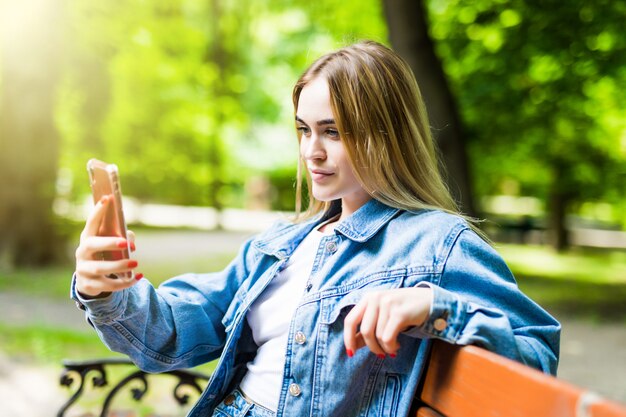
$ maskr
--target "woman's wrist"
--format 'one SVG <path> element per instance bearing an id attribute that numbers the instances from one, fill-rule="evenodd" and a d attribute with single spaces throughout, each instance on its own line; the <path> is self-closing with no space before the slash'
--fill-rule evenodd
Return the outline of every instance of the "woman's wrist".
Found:
<path id="1" fill-rule="evenodd" d="M 78 293 L 79 297 L 85 300 L 89 300 L 105 298 L 111 295 L 113 293 L 109 292 L 102 292 L 97 295 L 89 295 L 84 293 L 79 290 L 77 290 L 77 295 Z"/>

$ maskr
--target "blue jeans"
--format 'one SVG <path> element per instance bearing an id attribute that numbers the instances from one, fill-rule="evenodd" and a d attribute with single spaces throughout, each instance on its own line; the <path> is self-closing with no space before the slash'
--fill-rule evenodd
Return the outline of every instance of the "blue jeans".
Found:
<path id="1" fill-rule="evenodd" d="M 214 410 L 213 417 L 274 417 L 276 413 L 246 398 L 239 389 L 235 389 L 230 395 L 229 393 Z"/>

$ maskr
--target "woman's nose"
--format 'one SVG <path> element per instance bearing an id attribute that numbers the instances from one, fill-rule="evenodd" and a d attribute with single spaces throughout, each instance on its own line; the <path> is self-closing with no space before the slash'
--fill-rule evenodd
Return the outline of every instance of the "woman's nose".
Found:
<path id="1" fill-rule="evenodd" d="M 321 139 L 315 134 L 311 134 L 311 137 L 302 140 L 302 155 L 305 160 L 325 159 L 326 155 Z"/>

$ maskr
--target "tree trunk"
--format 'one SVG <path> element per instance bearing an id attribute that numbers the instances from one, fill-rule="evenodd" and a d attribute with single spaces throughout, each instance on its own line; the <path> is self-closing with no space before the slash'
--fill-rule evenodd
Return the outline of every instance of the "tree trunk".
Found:
<path id="1" fill-rule="evenodd" d="M 409 64 L 415 75 L 427 107 L 434 135 L 442 154 L 448 184 L 452 194 L 464 213 L 471 215 L 475 215 L 469 165 L 462 126 L 453 96 L 446 80 L 442 65 L 435 52 L 433 43 L 429 35 L 427 14 L 422 0 L 383 0 L 384 9 L 388 25 L 390 41 L 393 47 Z"/>
<path id="2" fill-rule="evenodd" d="M 552 186 L 550 190 L 548 199 L 549 203 L 549 223 L 548 231 L 550 238 L 550 242 L 554 249 L 561 253 L 570 247 L 570 238 L 566 222 L 567 209 L 572 199 L 572 194 L 567 192 L 561 182 L 564 174 L 564 170 L 558 163 L 554 168 L 554 176 Z"/>
<path id="3" fill-rule="evenodd" d="M 65 252 L 56 234 L 52 209 L 59 151 L 59 138 L 54 122 L 55 89 L 59 73 L 60 4 L 56 1 L 23 0 L 18 2 L 3 2 L 0 11 L 0 63 L 1 67 L 0 102 L 0 267 L 12 267 L 18 265 L 41 265 L 51 263 Z"/>

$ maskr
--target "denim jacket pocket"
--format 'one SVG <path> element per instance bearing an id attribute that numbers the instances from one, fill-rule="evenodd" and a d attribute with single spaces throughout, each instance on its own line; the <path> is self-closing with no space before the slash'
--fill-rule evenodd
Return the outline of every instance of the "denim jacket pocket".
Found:
<path id="1" fill-rule="evenodd" d="M 322 308 L 321 323 L 326 325 L 333 324 L 341 314 L 345 315 L 350 310 L 368 293 L 374 291 L 380 291 L 400 288 L 403 284 L 406 274 L 406 270 L 398 270 L 396 271 L 387 271 L 380 273 L 376 273 L 352 282 L 347 285 L 333 289 L 328 291 L 329 295 L 322 300 Z"/>
<path id="2" fill-rule="evenodd" d="M 377 416 L 386 416 L 393 417 L 397 416 L 397 411 L 401 388 L 402 385 L 400 376 L 396 374 L 385 374 L 384 391 Z"/>

